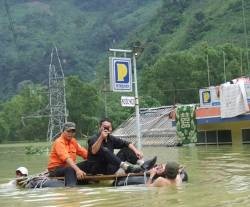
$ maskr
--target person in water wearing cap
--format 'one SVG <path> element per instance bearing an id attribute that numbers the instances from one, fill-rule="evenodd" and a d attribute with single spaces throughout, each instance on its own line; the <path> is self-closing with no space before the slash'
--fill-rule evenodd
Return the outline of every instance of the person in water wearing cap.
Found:
<path id="1" fill-rule="evenodd" d="M 75 138 L 75 133 L 76 127 L 75 123 L 71 122 L 66 122 L 63 127 L 63 131 L 60 136 L 60 137 L 55 140 L 52 146 L 49 158 L 48 167 L 49 175 L 52 177 L 58 177 L 65 176 L 65 186 L 69 186 L 71 187 L 76 185 L 78 180 L 83 179 L 86 174 L 81 165 L 85 162 L 83 162 L 76 164 L 76 159 L 77 155 L 81 157 L 86 160 L 88 155 L 88 153 L 86 149 L 80 146 Z"/>
<path id="2" fill-rule="evenodd" d="M 9 182 L 5 184 L 1 184 L 0 186 L 2 187 L 9 188 L 17 188 L 15 187 L 19 185 L 18 183 L 19 179 L 20 179 L 24 178 L 28 176 L 28 169 L 25 167 L 18 167 L 15 172 L 15 175 L 16 179 L 14 179 Z"/>
<path id="3" fill-rule="evenodd" d="M 25 179 L 26 179 L 29 173 L 28 174 L 28 169 L 25 167 L 20 167 L 16 169 L 16 179 L 14 181 L 16 186 L 20 186 L 18 187 L 22 186 L 21 182 Z"/>
<path id="4" fill-rule="evenodd" d="M 20 167 L 16 169 L 16 175 L 17 179 L 19 177 L 24 177 L 28 176 L 28 169 L 25 167 Z"/>
<path id="5" fill-rule="evenodd" d="M 150 176 L 147 182 L 147 186 L 157 187 L 161 187 L 171 185 L 179 185 L 182 183 L 182 179 L 179 172 L 180 172 L 180 166 L 178 163 L 174 162 L 167 162 L 167 164 L 161 164 L 157 165 L 150 170 L 149 169 Z"/>

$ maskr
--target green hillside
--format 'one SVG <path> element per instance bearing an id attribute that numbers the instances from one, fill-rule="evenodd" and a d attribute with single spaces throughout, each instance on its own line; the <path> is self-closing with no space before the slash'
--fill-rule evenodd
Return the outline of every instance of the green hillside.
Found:
<path id="1" fill-rule="evenodd" d="M 117 45 L 121 42 L 126 40 L 127 36 L 132 33 L 138 26 L 143 24 L 151 19 L 159 5 L 160 0 L 153 2 L 149 0 L 109 0 L 108 5 L 106 0 L 89 0 L 85 1 L 69 0 L 65 1 L 59 0 L 47 1 L 21 0 L 2 0 L 0 7 L 0 23 L 1 27 L 0 34 L 0 73 L 2 74 L 0 78 L 0 96 L 3 97 L 7 94 L 11 94 L 15 93 L 19 83 L 26 80 L 30 80 L 33 82 L 41 82 L 46 80 L 51 49 L 54 43 L 58 48 L 64 64 L 65 75 L 79 74 L 82 80 L 91 80 L 95 79 L 95 70 L 98 63 L 105 55 L 109 47 L 113 45 Z"/>
<path id="2" fill-rule="evenodd" d="M 55 44 L 59 49 L 66 75 L 79 74 L 82 80 L 89 81 L 99 78 L 96 74 L 97 69 L 100 74 L 106 73 L 103 68 L 107 68 L 107 62 L 100 63 L 106 59 L 108 47 L 130 47 L 134 41 L 141 41 L 145 50 L 139 60 L 139 67 L 142 71 L 148 66 L 152 66 L 157 60 L 170 53 L 190 49 L 195 52 L 205 41 L 209 47 L 211 47 L 228 43 L 236 47 L 245 48 L 245 37 L 242 13 L 242 2 L 244 2 L 246 29 L 248 29 L 250 21 L 249 13 L 250 5 L 249 1 L 235 0 L 212 0 L 208 1 L 202 0 L 128 0 L 124 1 L 118 0 L 103 0 L 81 1 L 72 0 L 64 1 L 55 0 L 51 1 L 17 0 L 9 1 L 5 0 L 1 2 L 0 23 L 1 27 L 0 34 L 0 70 L 1 74 L 0 81 L 0 94 L 2 98 L 7 97 L 15 92 L 20 82 L 29 80 L 36 83 L 46 81 L 51 47 Z"/>
<path id="3" fill-rule="evenodd" d="M 27 121 L 25 128 L 20 121 L 22 116 L 41 110 L 47 105 L 47 93 L 39 93 L 48 83 L 48 68 L 51 50 L 54 44 L 58 47 L 66 78 L 66 95 L 69 112 L 69 120 L 74 120 L 79 126 L 79 135 L 89 135 L 93 132 L 100 117 L 107 115 L 113 119 L 115 127 L 126 119 L 134 110 L 130 108 L 121 108 L 120 103 L 120 93 L 103 93 L 109 86 L 103 82 L 108 83 L 108 48 L 132 49 L 135 43 L 140 43 L 142 51 L 137 58 L 138 79 L 140 107 L 151 107 L 181 103 L 199 103 L 198 92 L 199 88 L 219 84 L 237 77 L 250 74 L 249 48 L 250 12 L 250 1 L 244 0 L 110 0 L 87 0 L 83 1 L 75 0 L 2 0 L 0 7 L 0 135 L 0 141 L 36 139 L 43 140 L 46 135 L 47 119 Z"/>
<path id="4" fill-rule="evenodd" d="M 249 75 L 250 71 L 248 56 L 249 38 L 248 29 L 250 26 L 250 2 L 238 0 L 224 0 L 220 1 L 212 0 L 208 1 L 192 0 L 165 0 L 157 11 L 157 13 L 145 27 L 140 29 L 130 40 L 135 38 L 140 40 L 144 46 L 144 51 L 140 59 L 139 69 L 141 68 L 140 82 L 141 92 L 155 98 L 164 105 L 168 104 L 198 102 L 198 89 L 210 85 L 216 85 L 225 81 L 225 75 L 227 81 L 242 75 Z M 208 75 L 207 72 L 208 66 L 210 70 L 210 80 L 207 79 Z M 224 75 L 224 61 L 226 73 Z M 243 16 L 243 8 L 244 10 L 244 19 Z"/>

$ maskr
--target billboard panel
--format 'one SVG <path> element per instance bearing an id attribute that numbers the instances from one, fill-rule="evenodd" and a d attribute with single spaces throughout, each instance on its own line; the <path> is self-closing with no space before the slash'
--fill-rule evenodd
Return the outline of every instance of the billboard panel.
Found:
<path id="1" fill-rule="evenodd" d="M 112 57 L 110 59 L 110 77 L 111 89 L 112 91 L 121 92 L 131 92 L 132 90 L 132 75 L 131 60 L 130 58 Z"/>

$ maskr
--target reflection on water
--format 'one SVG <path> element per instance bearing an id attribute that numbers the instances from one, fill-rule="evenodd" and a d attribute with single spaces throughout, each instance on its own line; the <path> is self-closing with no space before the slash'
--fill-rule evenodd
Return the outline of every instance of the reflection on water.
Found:
<path id="1" fill-rule="evenodd" d="M 185 166 L 189 176 L 189 182 L 179 187 L 152 188 L 148 188 L 143 185 L 135 186 L 114 187 L 108 186 L 87 186 L 72 188 L 31 189 L 16 189 L 0 188 L 0 206 L 16 206 L 20 207 L 25 206 L 51 207 L 53 206 L 64 207 L 85 206 L 83 207 L 96 206 L 115 206 L 119 207 L 130 206 L 151 206 L 159 206 L 184 207 L 189 206 L 196 207 L 207 206 L 211 207 L 218 206 L 235 207 L 250 206 L 250 145 L 240 146 L 241 147 L 223 146 L 208 146 L 171 148 L 159 147 L 148 147 L 143 150 L 146 157 L 151 157 L 156 154 L 158 157 L 158 162 L 165 162 L 169 160 L 176 160 Z M 35 173 L 42 171 L 47 162 L 47 156 L 25 155 L 16 149 L 17 156 L 14 163 L 11 157 L 6 157 L 5 148 L 1 148 L 0 155 L 0 162 L 1 166 L 6 166 L 7 169 L 0 171 L 0 183 L 4 183 L 11 178 L 12 171 L 22 162 L 26 165 Z M 12 164 L 6 165 L 9 161 Z M 33 169 L 29 166 L 34 166 Z"/>

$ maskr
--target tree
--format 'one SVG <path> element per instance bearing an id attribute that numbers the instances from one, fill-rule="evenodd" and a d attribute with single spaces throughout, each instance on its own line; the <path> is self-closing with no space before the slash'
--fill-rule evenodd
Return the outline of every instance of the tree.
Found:
<path id="1" fill-rule="evenodd" d="M 87 84 L 81 81 L 78 76 L 71 76 L 66 79 L 66 92 L 67 106 L 70 113 L 69 114 L 69 120 L 74 121 L 77 125 L 80 133 L 87 135 L 93 133 L 94 129 L 95 129 L 98 122 L 98 117 L 97 119 L 100 109 L 100 103 L 101 105 L 100 98 L 98 92 L 95 87 L 90 84 Z"/>

